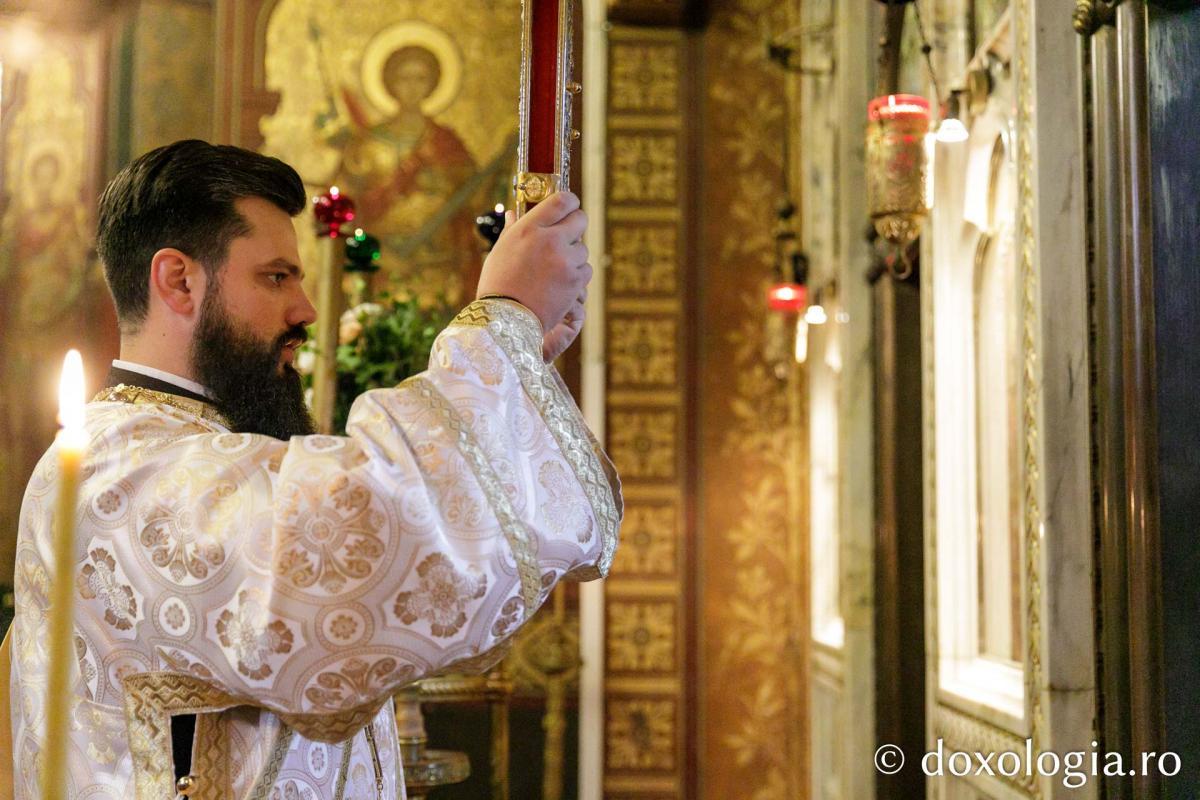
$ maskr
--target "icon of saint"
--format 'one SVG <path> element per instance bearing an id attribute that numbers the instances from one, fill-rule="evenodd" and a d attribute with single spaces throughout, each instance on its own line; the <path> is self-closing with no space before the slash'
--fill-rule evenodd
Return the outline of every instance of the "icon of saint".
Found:
<path id="1" fill-rule="evenodd" d="M 430 301 L 442 297 L 455 304 L 473 292 L 480 264 L 480 244 L 474 232 L 473 217 L 481 201 L 473 180 L 479 169 L 457 132 L 433 119 L 422 106 L 438 87 L 444 72 L 437 54 L 416 43 L 396 48 L 384 61 L 380 78 L 395 107 L 394 113 L 374 123 L 363 103 L 353 92 L 343 86 L 340 97 L 351 124 L 341 137 L 342 159 L 336 182 L 357 202 L 361 225 L 382 239 L 384 271 L 392 276 L 391 286 Z"/>

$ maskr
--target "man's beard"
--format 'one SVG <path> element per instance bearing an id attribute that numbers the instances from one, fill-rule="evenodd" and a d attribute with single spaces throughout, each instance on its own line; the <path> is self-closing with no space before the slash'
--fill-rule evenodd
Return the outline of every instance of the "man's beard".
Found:
<path id="1" fill-rule="evenodd" d="M 192 345 L 191 357 L 194 374 L 212 397 L 215 404 L 237 432 L 262 434 L 285 440 L 292 436 L 316 433 L 315 425 L 306 406 L 299 373 L 288 363 L 280 370 L 282 351 L 288 341 L 304 341 L 308 336 L 302 326 L 294 326 L 269 345 L 237 324 L 225 311 L 217 290 L 205 297 Z"/>

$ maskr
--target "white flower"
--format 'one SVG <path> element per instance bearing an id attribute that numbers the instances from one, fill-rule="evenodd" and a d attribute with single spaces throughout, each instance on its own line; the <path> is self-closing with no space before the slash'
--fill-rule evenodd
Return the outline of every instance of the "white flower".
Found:
<path id="1" fill-rule="evenodd" d="M 366 319 L 379 316 L 383 313 L 383 307 L 375 303 L 365 302 L 347 310 L 341 315 L 339 322 L 339 344 L 347 344 L 353 342 L 363 331 L 363 323 Z"/>
<path id="2" fill-rule="evenodd" d="M 383 307 L 377 303 L 369 302 L 365 302 L 344 311 L 340 319 L 340 323 L 344 324 L 349 321 L 354 320 L 362 321 L 367 318 L 376 317 L 383 313 Z"/>
<path id="3" fill-rule="evenodd" d="M 314 350 L 308 347 L 303 347 L 297 352 L 295 363 L 295 367 L 298 372 L 305 375 L 311 374 L 315 366 L 316 354 Z"/>
<path id="4" fill-rule="evenodd" d="M 339 344 L 348 344 L 352 342 L 362 333 L 363 327 L 362 323 L 358 319 L 352 318 L 346 321 L 343 317 L 339 327 Z"/>

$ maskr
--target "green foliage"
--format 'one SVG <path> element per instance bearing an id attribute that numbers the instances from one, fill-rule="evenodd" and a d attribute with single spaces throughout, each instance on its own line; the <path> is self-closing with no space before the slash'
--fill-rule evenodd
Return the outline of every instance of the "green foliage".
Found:
<path id="1" fill-rule="evenodd" d="M 395 386 L 407 378 L 425 370 L 434 341 L 452 317 L 452 312 L 444 305 L 424 307 L 414 299 L 401 299 L 382 294 L 377 302 L 361 304 L 343 314 L 340 325 L 339 344 L 336 351 L 337 375 L 337 391 L 334 410 L 334 431 L 343 432 L 351 405 L 360 394 L 371 389 Z M 311 386 L 311 375 L 305 375 L 305 387 Z"/>

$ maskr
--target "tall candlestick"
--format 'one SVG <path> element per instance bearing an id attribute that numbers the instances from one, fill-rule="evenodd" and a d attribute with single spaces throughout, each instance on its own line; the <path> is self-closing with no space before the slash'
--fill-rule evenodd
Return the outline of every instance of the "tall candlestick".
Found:
<path id="1" fill-rule="evenodd" d="M 58 492 L 54 526 L 54 575 L 51 593 L 44 766 L 40 781 L 44 800 L 60 800 L 66 796 L 66 767 L 71 701 L 70 681 L 74 659 L 73 636 L 73 608 L 75 513 L 81 466 L 88 442 L 84 424 L 84 378 L 80 353 L 72 348 L 65 357 L 59 392 L 61 429 L 57 437 L 58 475 Z"/>
<path id="2" fill-rule="evenodd" d="M 319 429 L 326 434 L 332 432 L 334 407 L 336 402 L 336 354 L 339 324 L 344 298 L 341 285 L 343 272 L 342 261 L 338 256 L 337 240 L 342 235 L 341 226 L 355 218 L 354 202 L 335 186 L 313 199 L 316 230 L 320 243 L 320 270 L 317 289 L 316 356 L 313 374 L 313 415 Z"/>
<path id="3" fill-rule="evenodd" d="M 326 236 L 319 239 L 320 263 L 321 272 L 318 277 L 317 297 L 316 354 L 313 376 L 313 415 L 319 430 L 324 433 L 332 433 L 336 394 L 337 372 L 336 353 L 342 302 L 341 293 L 341 283 L 342 275 L 341 262 L 337 257 L 337 239 Z"/>

